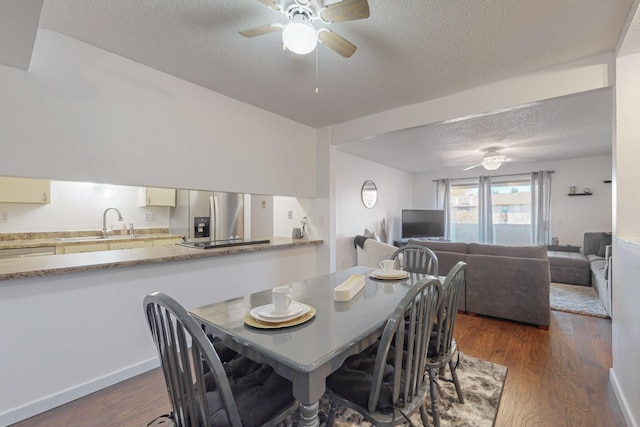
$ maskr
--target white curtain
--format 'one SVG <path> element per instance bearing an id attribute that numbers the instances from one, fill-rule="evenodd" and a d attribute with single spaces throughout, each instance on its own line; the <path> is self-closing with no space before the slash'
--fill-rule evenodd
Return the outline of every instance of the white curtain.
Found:
<path id="1" fill-rule="evenodd" d="M 551 241 L 550 232 L 550 227 L 551 197 L 550 193 L 551 187 L 551 173 L 548 171 L 540 171 L 531 173 L 531 245 L 549 245 Z"/>
<path id="2" fill-rule="evenodd" d="M 437 183 L 436 190 L 436 209 L 444 210 L 444 218 L 445 226 L 444 239 L 449 240 L 451 235 L 450 228 L 449 202 L 450 198 L 450 184 L 449 179 L 440 179 L 435 182 Z"/>
<path id="3" fill-rule="evenodd" d="M 491 176 L 479 176 L 478 219 L 478 239 L 479 243 L 493 244 L 492 206 L 491 189 Z"/>

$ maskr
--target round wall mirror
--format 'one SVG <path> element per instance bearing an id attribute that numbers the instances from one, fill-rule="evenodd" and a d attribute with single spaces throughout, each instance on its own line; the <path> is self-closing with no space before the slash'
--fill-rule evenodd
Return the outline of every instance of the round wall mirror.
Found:
<path id="1" fill-rule="evenodd" d="M 370 180 L 368 180 L 363 183 L 361 194 L 363 204 L 368 208 L 373 208 L 377 201 L 377 188 L 374 182 Z"/>

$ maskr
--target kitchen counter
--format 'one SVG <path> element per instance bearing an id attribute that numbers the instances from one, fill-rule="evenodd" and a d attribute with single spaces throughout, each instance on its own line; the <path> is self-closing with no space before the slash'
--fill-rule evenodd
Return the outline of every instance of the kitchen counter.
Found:
<path id="1" fill-rule="evenodd" d="M 46 255 L 34 257 L 0 259 L 0 281 L 43 276 L 65 274 L 76 272 L 116 268 L 202 258 L 223 256 L 263 251 L 269 251 L 301 246 L 319 245 L 324 242 L 320 240 L 295 239 L 279 237 L 271 237 L 269 243 L 212 249 L 203 249 L 191 248 L 178 245 L 159 247 L 102 251 L 57 255 Z M 16 242 L 1 241 L 3 245 Z M 124 239 L 128 236 L 119 236 L 114 238 Z M 135 237 L 131 239 L 139 239 L 142 237 Z"/>

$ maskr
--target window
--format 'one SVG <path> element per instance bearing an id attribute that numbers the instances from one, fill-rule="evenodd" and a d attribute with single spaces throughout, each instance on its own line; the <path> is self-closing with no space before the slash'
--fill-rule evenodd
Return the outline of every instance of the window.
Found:
<path id="1" fill-rule="evenodd" d="M 450 184 L 450 239 L 453 241 L 466 242 L 478 242 L 478 180 L 462 181 Z"/>
<path id="2" fill-rule="evenodd" d="M 450 184 L 449 204 L 450 214 L 449 218 L 450 236 L 451 241 L 487 243 L 505 245 L 531 245 L 531 181 L 529 176 L 521 176 L 492 178 L 491 189 L 491 217 L 493 236 L 493 241 L 485 242 L 479 242 L 479 194 L 478 179 L 457 180 Z"/>
<path id="3" fill-rule="evenodd" d="M 501 245 L 529 245 L 531 233 L 531 183 L 529 178 L 519 178 L 521 179 L 503 180 L 494 180 L 491 187 L 492 201 L 493 243 Z"/>

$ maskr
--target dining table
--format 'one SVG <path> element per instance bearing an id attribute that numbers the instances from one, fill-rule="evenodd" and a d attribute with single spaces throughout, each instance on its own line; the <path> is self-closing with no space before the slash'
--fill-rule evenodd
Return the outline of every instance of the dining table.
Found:
<path id="1" fill-rule="evenodd" d="M 325 391 L 327 377 L 339 368 L 348 357 L 362 351 L 374 343 L 381 335 L 387 320 L 410 288 L 420 280 L 431 276 L 415 273 L 407 273 L 405 278 L 380 279 L 372 277 L 379 269 L 357 266 L 289 284 L 292 300 L 305 306 L 309 312 L 299 322 L 271 323 L 262 324 L 251 317 L 251 311 L 271 303 L 273 294 L 270 289 L 190 309 L 189 313 L 201 324 L 206 333 L 218 338 L 228 347 L 259 363 L 267 363 L 279 374 L 292 382 L 293 394 L 300 404 L 300 426 L 319 426 L 319 401 Z M 364 287 L 347 301 L 334 300 L 334 288 L 355 278 L 365 281 Z"/>

